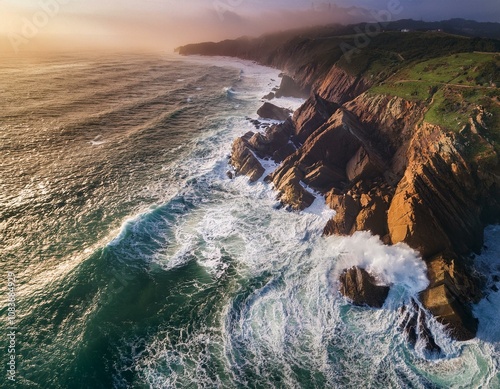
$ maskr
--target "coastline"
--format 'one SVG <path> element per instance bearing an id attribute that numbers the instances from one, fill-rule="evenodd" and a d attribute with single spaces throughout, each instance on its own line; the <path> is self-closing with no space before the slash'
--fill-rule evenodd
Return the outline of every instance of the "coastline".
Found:
<path id="1" fill-rule="evenodd" d="M 367 93 L 374 83 L 362 77 L 354 78 L 335 64 L 324 76 L 313 75 L 314 71 L 306 66 L 301 68 L 296 76 L 298 87 L 304 87 L 305 80 L 313 80 L 311 98 L 295 112 L 293 118 L 262 132 L 250 132 L 233 143 L 232 164 L 238 173 L 249 176 L 252 182 L 264 177 L 277 188 L 281 202 L 297 210 L 307 209 L 315 198 L 305 187 L 310 186 L 325 195 L 330 206 L 338 214 L 325 226 L 325 234 L 351 235 L 355 231 L 369 230 L 388 244 L 404 242 L 419 252 L 427 264 L 431 284 L 420 297 L 424 307 L 449 328 L 453 337 L 459 340 L 468 340 L 476 335 L 478 324 L 471 311 L 472 304 L 479 302 L 483 295 L 481 279 L 471 272 L 473 265 L 469 255 L 482 249 L 484 228 L 496 220 L 482 221 L 482 208 L 492 208 L 491 214 L 498 213 L 495 195 L 485 194 L 485 188 L 473 188 L 477 168 L 464 159 L 458 138 L 452 136 L 442 127 L 425 123 L 419 124 L 428 109 L 426 105 L 395 97 Z M 262 159 L 274 160 L 280 166 L 269 176 L 269 169 L 262 168 Z M 329 152 L 346 157 L 325 157 L 320 150 L 325 142 L 333 146 Z M 491 180 L 486 172 L 484 180 Z"/>

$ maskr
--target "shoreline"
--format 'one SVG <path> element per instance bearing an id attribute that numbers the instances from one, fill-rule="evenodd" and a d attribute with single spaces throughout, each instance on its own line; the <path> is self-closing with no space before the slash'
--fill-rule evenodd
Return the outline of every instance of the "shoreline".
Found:
<path id="1" fill-rule="evenodd" d="M 285 123 L 269 127 L 264 133 L 250 132 L 234 141 L 231 162 L 237 173 L 249 176 L 251 181 L 258 181 L 267 172 L 260 160 L 272 159 L 280 166 L 264 180 L 274 183 L 283 204 L 295 210 L 307 209 L 316 197 L 305 189 L 309 186 L 326 196 L 328 204 L 338 213 L 325 227 L 325 234 L 351 235 L 356 231 L 369 230 L 387 244 L 405 243 L 420 253 L 427 265 L 430 286 L 419 296 L 423 306 L 443 324 L 448 326 L 453 337 L 459 340 L 467 340 L 476 336 L 478 323 L 472 312 L 472 306 L 482 298 L 482 282 L 471 270 L 473 266 L 470 254 L 481 250 L 484 230 L 492 222 L 483 221 L 481 208 L 497 207 L 495 196 L 487 193 L 485 185 L 473 189 L 478 168 L 465 160 L 459 138 L 450 134 L 444 127 L 425 122 L 428 105 L 399 97 L 367 92 L 377 82 L 361 77 L 354 78 L 337 63 L 322 74 L 315 74 L 314 65 L 303 66 L 295 73 L 298 87 L 304 87 L 304 80 L 313 80 L 311 97 Z M 282 60 L 293 70 L 293 58 L 287 58 L 285 53 Z M 205 50 L 201 44 L 193 46 L 195 50 Z M 483 169 L 480 173 L 490 180 L 488 172 Z"/>

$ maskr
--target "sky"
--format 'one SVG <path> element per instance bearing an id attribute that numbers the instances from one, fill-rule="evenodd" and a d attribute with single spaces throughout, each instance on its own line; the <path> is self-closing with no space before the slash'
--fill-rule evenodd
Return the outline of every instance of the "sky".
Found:
<path id="1" fill-rule="evenodd" d="M 202 41 L 214 41 L 246 35 L 255 36 L 268 32 L 318 24 L 339 23 L 347 24 L 355 22 L 372 21 L 377 13 L 383 12 L 394 20 L 408 18 L 430 21 L 459 17 L 481 21 L 500 22 L 500 0 L 0 0 L 0 52 L 13 52 L 60 49 L 110 49 L 171 50 L 179 45 Z"/>

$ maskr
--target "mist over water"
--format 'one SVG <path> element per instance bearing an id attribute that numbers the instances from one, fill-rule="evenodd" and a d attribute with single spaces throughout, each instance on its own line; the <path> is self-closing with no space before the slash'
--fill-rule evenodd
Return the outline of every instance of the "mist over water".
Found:
<path id="1" fill-rule="evenodd" d="M 218 388 L 347 388 L 370 387 L 409 388 L 498 387 L 500 338 L 496 329 L 497 292 L 493 292 L 475 310 L 481 321 L 479 339 L 464 343 L 452 342 L 439 324 L 432 320 L 428 323 L 444 353 L 430 358 L 419 346 L 411 348 L 398 328 L 400 307 L 428 285 L 424 265 L 416 253 L 404 245 L 388 247 L 366 232 L 349 237 L 322 237 L 322 229 L 332 213 L 319 198 L 311 209 L 298 213 L 280 209 L 271 187 L 261 181 L 250 185 L 244 176 L 229 181 L 226 174 L 232 140 L 253 128 L 245 117 L 254 117 L 262 96 L 279 83 L 278 71 L 239 61 L 168 57 L 107 56 L 79 58 L 69 57 L 39 60 L 15 58 L 0 65 L 0 85 L 4 98 L 0 112 L 1 161 L 0 222 L 2 272 L 13 271 L 18 278 L 18 387 L 50 388 L 184 388 L 189 387 Z M 346 266 L 363 265 L 393 289 L 382 310 L 351 306 L 338 292 L 337 276 Z M 498 227 L 488 230 L 488 250 L 478 263 L 485 272 L 496 266 L 490 258 L 498 257 Z M 278 104 L 297 107 L 298 101 L 277 100 Z M 499 281 L 491 277 L 490 287 Z"/>

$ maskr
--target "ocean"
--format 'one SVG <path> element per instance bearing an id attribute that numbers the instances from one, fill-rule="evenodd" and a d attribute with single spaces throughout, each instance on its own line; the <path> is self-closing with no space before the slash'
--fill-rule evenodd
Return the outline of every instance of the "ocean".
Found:
<path id="1" fill-rule="evenodd" d="M 358 233 L 351 237 L 322 237 L 323 227 L 332 214 L 320 197 L 304 212 L 290 212 L 280 207 L 272 187 L 261 180 L 251 185 L 245 177 L 228 178 L 228 157 L 233 139 L 255 129 L 247 118 L 255 118 L 262 96 L 279 84 L 279 71 L 241 60 L 160 55 L 90 55 L 4 58 L 0 64 L 0 245 L 2 292 L 12 291 L 0 307 L 1 387 L 44 388 L 500 388 L 500 292 L 493 291 L 473 309 L 481 321 L 478 338 L 468 342 L 452 342 L 443 327 L 431 318 L 428 324 L 444 354 L 427 356 L 421 343 L 410 346 L 399 328 L 402 305 L 412 310 L 410 300 L 428 284 L 424 264 L 413 250 L 403 245 L 387 247 L 368 233 Z M 337 277 L 344 268 L 357 264 L 367 268 L 392 287 L 387 302 L 381 310 L 351 306 L 338 292 Z M 488 227 L 485 253 L 477 259 L 478 270 L 488 274 L 490 287 L 500 279 L 500 226 Z M 274 103 L 296 109 L 302 101 L 278 98 Z M 14 381 L 8 375 L 10 355 L 15 360 Z M 9 314 L 8 301 L 15 302 L 15 315 Z M 266 160 L 268 172 L 276 167 Z M 15 331 L 14 345 L 8 334 Z"/>

